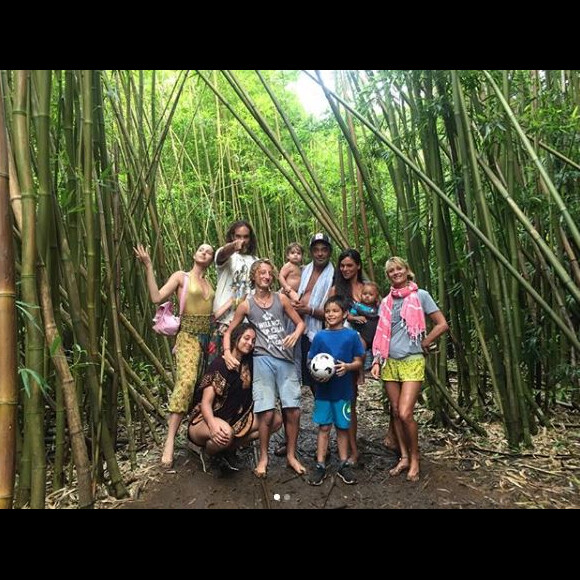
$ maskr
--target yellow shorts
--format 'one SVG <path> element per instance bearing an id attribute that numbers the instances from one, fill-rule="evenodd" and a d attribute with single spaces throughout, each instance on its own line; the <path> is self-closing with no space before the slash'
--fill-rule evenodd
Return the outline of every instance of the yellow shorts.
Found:
<path id="1" fill-rule="evenodd" d="M 381 378 L 383 381 L 396 382 L 404 382 L 408 381 L 421 382 L 425 379 L 425 357 L 420 353 L 415 355 L 411 355 L 403 359 L 387 359 L 383 365 L 381 372 Z"/>

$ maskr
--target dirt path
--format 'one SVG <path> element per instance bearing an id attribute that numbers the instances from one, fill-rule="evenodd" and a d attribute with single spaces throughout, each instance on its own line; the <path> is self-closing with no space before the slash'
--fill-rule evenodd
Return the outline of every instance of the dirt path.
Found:
<path id="1" fill-rule="evenodd" d="M 455 473 L 426 460 L 423 464 L 423 479 L 418 483 L 410 484 L 403 478 L 389 478 L 387 471 L 388 462 L 381 458 L 373 459 L 372 463 L 357 471 L 358 485 L 346 485 L 334 475 L 335 468 L 331 468 L 331 474 L 319 488 L 311 486 L 287 468 L 279 464 L 281 460 L 273 461 L 266 481 L 257 480 L 250 471 L 251 449 L 241 454 L 245 465 L 240 472 L 224 478 L 215 478 L 211 473 L 204 473 L 198 460 L 191 457 L 180 457 L 173 472 L 158 473 L 153 484 L 149 485 L 139 500 L 121 503 L 123 509 L 172 509 L 232 508 L 241 509 L 287 509 L 292 508 L 315 509 L 329 509 L 412 508 L 419 509 L 442 508 L 486 508 L 503 507 L 501 498 L 494 499 L 488 490 L 476 488 Z"/>
<path id="2" fill-rule="evenodd" d="M 254 462 L 254 451 L 252 447 L 239 451 L 241 471 L 222 478 L 204 472 L 199 457 L 182 445 L 177 451 L 174 470 L 162 471 L 158 466 L 158 451 L 150 452 L 148 462 L 141 477 L 136 477 L 131 487 L 133 500 L 116 501 L 110 499 L 99 507 L 130 509 L 154 508 L 159 509 L 288 509 L 292 508 L 313 509 L 470 509 L 540 507 L 579 507 L 578 480 L 573 477 L 580 459 L 577 431 L 570 441 L 571 448 L 562 456 L 540 454 L 539 460 L 559 462 L 560 470 L 532 466 L 534 459 L 525 455 L 516 457 L 491 448 L 494 432 L 485 443 L 490 449 L 467 441 L 464 437 L 428 427 L 429 412 L 419 407 L 417 414 L 420 426 L 420 441 L 422 454 L 421 479 L 418 483 L 408 483 L 404 477 L 391 477 L 387 474 L 395 459 L 382 445 L 386 422 L 380 390 L 376 385 L 368 384 L 361 392 L 359 403 L 359 433 L 363 466 L 355 472 L 358 479 L 358 485 L 347 485 L 334 475 L 337 464 L 335 439 L 331 441 L 332 457 L 327 478 L 319 488 L 308 485 L 303 477 L 296 476 L 285 464 L 285 459 L 272 456 L 266 481 L 256 479 L 251 472 Z M 311 421 L 312 398 L 309 391 L 304 391 L 302 427 L 299 442 L 300 458 L 309 468 L 313 468 L 316 443 L 316 428 Z M 498 450 L 501 446 L 503 439 L 498 426 L 495 445 Z M 276 434 L 271 443 L 271 450 L 279 439 Z M 522 460 L 527 467 L 527 472 L 519 464 Z M 563 457 L 572 464 L 563 465 Z"/>

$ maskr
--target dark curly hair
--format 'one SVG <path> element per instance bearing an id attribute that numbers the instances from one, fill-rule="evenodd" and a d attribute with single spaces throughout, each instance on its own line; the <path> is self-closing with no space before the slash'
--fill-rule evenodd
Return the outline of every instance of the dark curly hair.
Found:
<path id="1" fill-rule="evenodd" d="M 243 227 L 248 227 L 250 234 L 250 241 L 248 247 L 248 255 L 255 255 L 256 250 L 257 246 L 257 239 L 253 229 L 249 222 L 245 220 L 238 220 L 231 224 L 226 234 L 226 244 L 234 241 L 235 237 L 235 233 L 238 228 Z"/>

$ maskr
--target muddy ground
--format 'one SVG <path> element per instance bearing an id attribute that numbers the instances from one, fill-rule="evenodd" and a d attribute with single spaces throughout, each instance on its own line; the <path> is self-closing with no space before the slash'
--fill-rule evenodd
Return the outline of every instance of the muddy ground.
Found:
<path id="1" fill-rule="evenodd" d="M 132 499 L 120 500 L 102 496 L 95 507 L 123 509 L 449 509 L 569 508 L 580 507 L 580 413 L 569 410 L 554 419 L 554 428 L 541 430 L 534 440 L 534 449 L 520 454 L 511 454 L 505 445 L 500 425 L 483 423 L 489 438 L 475 437 L 466 432 L 437 429 L 430 426 L 430 412 L 419 405 L 417 411 L 422 457 L 420 482 L 408 483 L 404 476 L 390 477 L 388 471 L 396 459 L 382 444 L 387 423 L 380 387 L 371 381 L 366 384 L 359 397 L 359 438 L 362 454 L 361 467 L 355 471 L 359 484 L 347 485 L 335 476 L 337 461 L 334 434 L 331 440 L 332 457 L 327 478 L 321 486 L 314 487 L 285 466 L 285 458 L 271 457 L 267 480 L 259 480 L 251 473 L 255 463 L 253 446 L 239 451 L 241 470 L 223 478 L 204 471 L 199 457 L 185 446 L 185 425 L 177 444 L 174 468 L 166 472 L 159 465 L 159 448 L 140 452 L 140 468 L 126 476 Z M 308 468 L 313 469 L 316 444 L 316 428 L 311 419 L 312 396 L 306 388 L 303 392 L 302 428 L 299 439 L 299 458 Z M 281 439 L 277 433 L 271 440 L 271 450 Z"/>

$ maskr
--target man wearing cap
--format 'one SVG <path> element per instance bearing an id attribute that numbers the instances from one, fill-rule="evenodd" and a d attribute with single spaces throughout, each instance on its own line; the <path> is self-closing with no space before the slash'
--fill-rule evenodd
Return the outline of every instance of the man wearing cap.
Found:
<path id="1" fill-rule="evenodd" d="M 295 355 L 301 359 L 302 379 L 302 384 L 312 388 L 313 381 L 308 370 L 307 357 L 311 343 L 316 333 L 323 328 L 324 314 L 323 306 L 333 282 L 334 268 L 330 261 L 332 250 L 332 245 L 328 235 L 320 232 L 311 237 L 309 248 L 312 260 L 303 270 L 298 293 L 301 299 L 292 303 L 294 307 L 304 320 L 306 324 L 306 332 L 302 337 L 301 348 L 295 350 Z"/>

